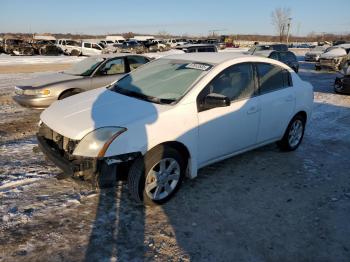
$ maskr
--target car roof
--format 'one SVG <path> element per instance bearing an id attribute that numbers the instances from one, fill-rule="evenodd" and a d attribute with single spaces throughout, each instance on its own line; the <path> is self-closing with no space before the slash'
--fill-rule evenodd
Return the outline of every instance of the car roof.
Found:
<path id="1" fill-rule="evenodd" d="M 273 52 L 276 53 L 289 53 L 294 54 L 293 52 L 289 51 L 285 51 L 269 50 L 260 50 L 262 51 L 258 51 L 254 52 L 254 55 L 267 57 L 273 53 Z"/>
<path id="2" fill-rule="evenodd" d="M 114 53 L 110 54 L 102 54 L 93 56 L 93 57 L 100 58 L 107 58 L 107 59 L 119 57 L 132 56 L 140 56 L 145 57 L 147 56 L 137 54 L 129 53 Z"/>
<path id="3" fill-rule="evenodd" d="M 175 47 L 178 48 L 183 48 L 198 47 L 215 47 L 215 45 L 213 44 L 207 43 L 209 44 L 202 43 L 204 44 L 191 44 L 179 45 Z"/>
<path id="4" fill-rule="evenodd" d="M 199 53 L 190 53 L 171 55 L 160 58 L 161 59 L 174 59 L 199 62 L 213 64 L 219 64 L 230 60 L 247 57 L 252 57 L 251 55 L 247 55 L 239 52 L 222 52 L 218 53 L 214 52 L 203 52 Z"/>

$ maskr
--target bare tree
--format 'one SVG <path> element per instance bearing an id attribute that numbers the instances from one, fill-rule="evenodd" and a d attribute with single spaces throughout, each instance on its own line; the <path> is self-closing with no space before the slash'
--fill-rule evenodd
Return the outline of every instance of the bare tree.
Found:
<path id="1" fill-rule="evenodd" d="M 291 9 L 289 8 L 276 8 L 272 13 L 271 15 L 272 23 L 274 26 L 279 36 L 281 42 L 283 41 L 283 37 L 288 29 L 288 25 L 290 20 L 291 13 Z"/>

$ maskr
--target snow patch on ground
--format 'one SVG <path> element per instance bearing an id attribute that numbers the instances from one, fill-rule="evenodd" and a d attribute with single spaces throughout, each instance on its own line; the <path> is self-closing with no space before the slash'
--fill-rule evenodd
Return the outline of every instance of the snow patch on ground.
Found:
<path id="1" fill-rule="evenodd" d="M 0 66 L 7 65 L 21 65 L 42 64 L 68 64 L 77 62 L 82 60 L 85 57 L 67 56 L 16 56 L 12 56 L 3 54 L 1 55 L 0 56 Z"/>

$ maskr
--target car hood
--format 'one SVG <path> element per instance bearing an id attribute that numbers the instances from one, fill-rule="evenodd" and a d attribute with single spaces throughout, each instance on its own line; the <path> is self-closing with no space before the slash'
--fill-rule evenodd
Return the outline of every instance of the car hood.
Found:
<path id="1" fill-rule="evenodd" d="M 342 48 L 338 48 L 331 50 L 328 52 L 324 53 L 319 57 L 323 58 L 330 59 L 338 57 L 346 56 L 347 55 L 346 51 Z"/>
<path id="2" fill-rule="evenodd" d="M 17 83 L 17 86 L 26 87 L 43 87 L 51 84 L 55 84 L 59 83 L 83 78 L 83 76 L 79 76 L 71 75 L 60 72 L 61 73 L 54 73 L 36 77 L 32 79 L 30 79 L 23 81 Z"/>
<path id="3" fill-rule="evenodd" d="M 172 108 L 174 106 L 156 104 L 123 95 L 107 89 L 104 87 L 76 95 L 54 102 L 50 107 L 43 111 L 40 117 L 42 122 L 58 133 L 66 137 L 73 139 L 80 140 L 88 133 L 98 128 L 109 126 L 127 127 L 137 121 L 143 121 L 147 124 L 155 120 L 159 114 Z"/>

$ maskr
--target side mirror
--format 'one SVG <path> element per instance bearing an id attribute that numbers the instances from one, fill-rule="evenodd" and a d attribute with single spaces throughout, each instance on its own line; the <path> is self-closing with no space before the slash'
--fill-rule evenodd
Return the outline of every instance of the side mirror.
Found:
<path id="1" fill-rule="evenodd" d="M 223 107 L 230 106 L 231 102 L 229 98 L 223 95 L 215 93 L 211 93 L 207 95 L 204 100 L 204 106 L 207 110 L 208 109 L 219 107 Z"/>

